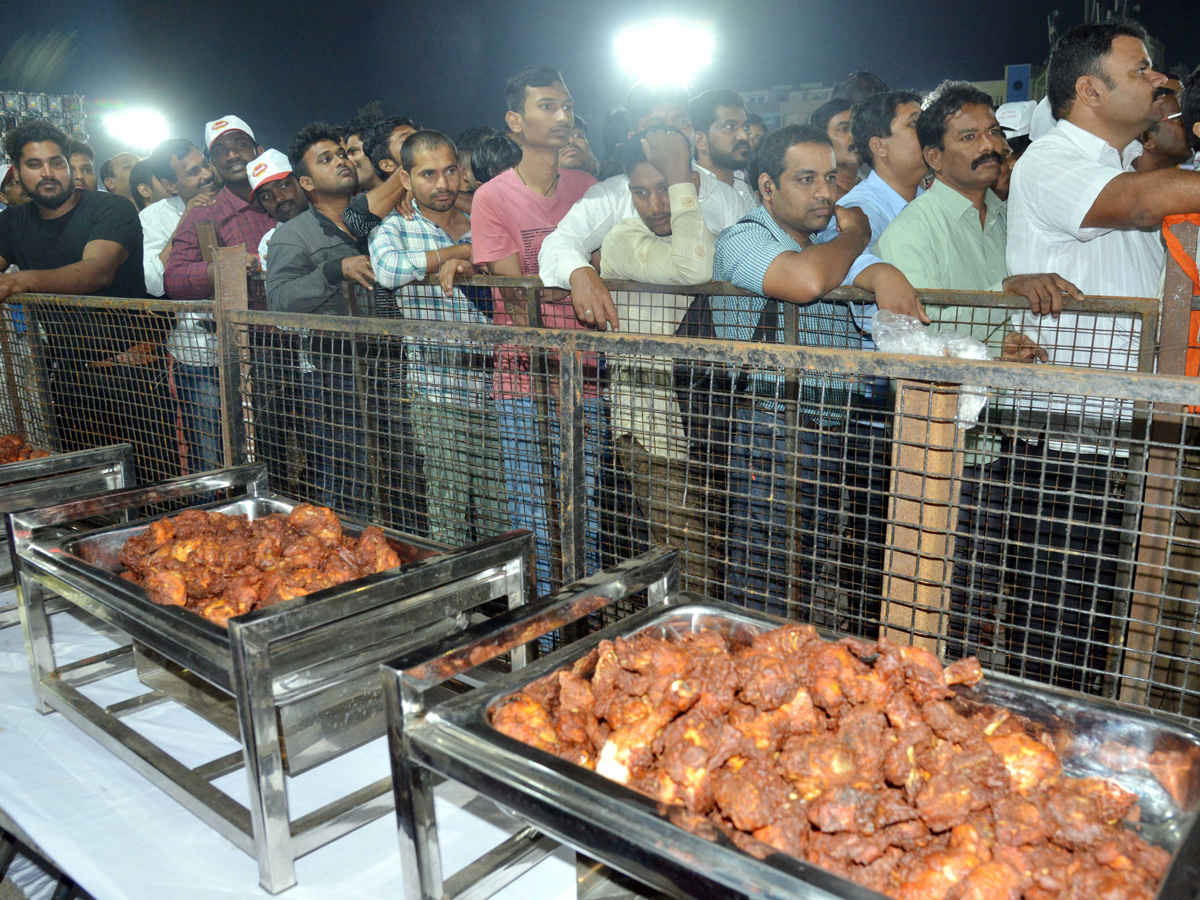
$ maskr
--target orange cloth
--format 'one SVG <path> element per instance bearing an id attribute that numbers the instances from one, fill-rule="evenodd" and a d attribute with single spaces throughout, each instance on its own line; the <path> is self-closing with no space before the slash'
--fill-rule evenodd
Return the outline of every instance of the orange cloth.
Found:
<path id="1" fill-rule="evenodd" d="M 1179 214 L 1165 217 L 1163 221 L 1163 233 L 1167 249 L 1176 262 L 1191 279 L 1193 286 L 1193 296 L 1200 296 L 1200 272 L 1198 272 L 1197 261 L 1185 252 L 1180 241 L 1170 229 L 1172 225 L 1184 222 L 1190 222 L 1200 226 L 1200 214 Z M 1200 312 L 1192 311 L 1188 331 L 1188 346 L 1185 367 L 1185 373 L 1190 376 L 1200 376 Z M 1200 407 L 1192 406 L 1190 412 L 1200 412 Z"/>

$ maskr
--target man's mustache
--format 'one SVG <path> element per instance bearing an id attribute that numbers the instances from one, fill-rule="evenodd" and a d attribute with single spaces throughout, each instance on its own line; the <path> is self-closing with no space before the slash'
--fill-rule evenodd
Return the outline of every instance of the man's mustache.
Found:
<path id="1" fill-rule="evenodd" d="M 1003 158 L 999 153 L 993 152 L 989 152 L 976 159 L 972 164 L 972 170 L 976 169 L 982 165 L 993 161 L 999 164 L 1003 164 Z"/>

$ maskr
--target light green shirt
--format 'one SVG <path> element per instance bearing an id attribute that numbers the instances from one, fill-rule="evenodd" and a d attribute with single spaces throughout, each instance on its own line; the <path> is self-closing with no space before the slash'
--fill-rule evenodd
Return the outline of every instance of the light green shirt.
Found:
<path id="1" fill-rule="evenodd" d="M 1006 205 L 989 189 L 985 196 L 986 216 L 982 228 L 978 211 L 964 195 L 936 179 L 930 189 L 905 207 L 880 236 L 875 254 L 898 268 L 915 288 L 972 291 L 1001 291 L 1006 272 L 1005 259 L 1007 228 Z M 969 333 L 999 355 L 1012 310 L 930 306 L 926 311 L 937 330 L 957 330 Z"/>

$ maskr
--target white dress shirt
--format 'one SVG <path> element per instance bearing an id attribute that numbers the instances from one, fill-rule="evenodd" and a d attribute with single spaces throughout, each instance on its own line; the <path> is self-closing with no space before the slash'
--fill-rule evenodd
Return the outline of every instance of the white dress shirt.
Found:
<path id="1" fill-rule="evenodd" d="M 571 209 L 552 233 L 546 236 L 539 253 L 539 276 L 547 286 L 570 289 L 570 273 L 581 267 L 590 266 L 591 253 L 599 248 L 608 232 L 621 221 L 638 215 L 634 207 L 627 175 L 620 174 L 593 185 Z M 735 223 L 753 208 L 735 189 L 719 181 L 704 169 L 693 164 L 700 177 L 699 200 L 708 228 L 715 234 Z"/>
<path id="2" fill-rule="evenodd" d="M 184 213 L 185 203 L 176 195 L 150 204 L 138 214 L 143 231 L 144 273 L 147 292 L 155 297 L 162 297 L 165 293 L 163 281 L 164 267 L 159 255 L 166 246 Z"/>

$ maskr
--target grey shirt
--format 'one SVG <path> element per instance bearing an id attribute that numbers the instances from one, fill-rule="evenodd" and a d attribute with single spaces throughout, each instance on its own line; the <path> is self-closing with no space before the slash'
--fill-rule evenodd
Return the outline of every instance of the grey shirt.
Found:
<path id="1" fill-rule="evenodd" d="M 273 311 L 338 315 L 348 315 L 341 289 L 343 282 L 342 263 L 344 259 L 366 254 L 352 238 L 311 205 L 308 210 L 276 228 L 270 244 L 270 263 L 267 274 L 266 287 L 268 309 Z"/>

